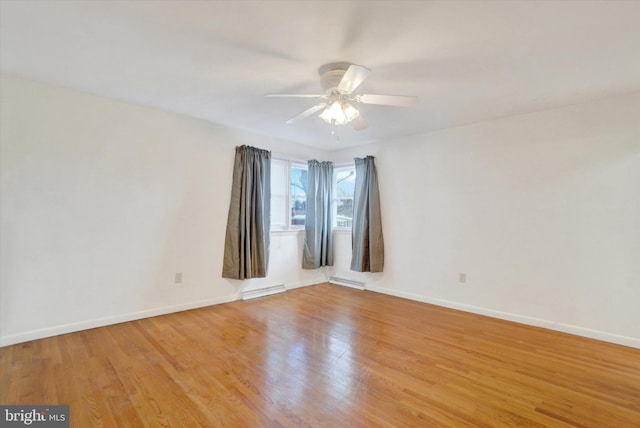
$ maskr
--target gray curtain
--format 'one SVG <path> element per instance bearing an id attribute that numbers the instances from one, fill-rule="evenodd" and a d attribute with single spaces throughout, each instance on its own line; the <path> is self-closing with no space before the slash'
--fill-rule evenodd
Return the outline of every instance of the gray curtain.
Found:
<path id="1" fill-rule="evenodd" d="M 377 173 L 373 156 L 368 156 L 363 159 L 355 158 L 356 176 L 354 194 L 354 202 L 352 232 L 352 253 L 351 270 L 362 272 L 382 272 L 384 263 L 384 247 L 380 208 L 380 203 Z"/>
<path id="2" fill-rule="evenodd" d="M 308 163 L 306 201 L 305 234 L 302 265 L 303 269 L 316 269 L 322 266 L 333 266 L 333 236 L 332 232 L 333 222 L 333 164 L 329 162 L 319 162 L 311 159 Z"/>
<path id="3" fill-rule="evenodd" d="M 234 279 L 245 279 L 266 276 L 268 267 L 268 257 L 270 233 L 270 184 L 271 152 L 247 146 L 236 147 L 231 198 L 228 215 L 222 277 Z"/>

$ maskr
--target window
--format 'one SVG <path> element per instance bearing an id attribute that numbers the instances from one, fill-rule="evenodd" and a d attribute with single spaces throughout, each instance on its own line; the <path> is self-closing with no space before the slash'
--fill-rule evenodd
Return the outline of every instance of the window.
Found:
<path id="1" fill-rule="evenodd" d="M 272 159 L 271 170 L 271 226 L 272 230 L 280 230 L 299 229 L 303 227 L 305 222 L 306 206 L 307 168 L 306 164 L 293 161 L 278 159 Z"/>
<path id="2" fill-rule="evenodd" d="M 271 169 L 271 230 L 295 230 L 304 228 L 306 212 L 307 164 L 299 162 L 272 158 Z M 355 181 L 355 165 L 334 168 L 334 228 L 351 228 L 352 224 L 354 187 Z"/>
<path id="3" fill-rule="evenodd" d="M 305 223 L 306 207 L 307 171 L 307 167 L 293 164 L 290 169 L 290 211 L 291 215 L 290 222 L 291 226 L 304 226 Z"/>
<path id="4" fill-rule="evenodd" d="M 334 168 L 335 186 L 335 209 L 334 214 L 335 222 L 334 226 L 340 228 L 351 228 L 352 226 L 354 189 L 355 181 L 355 166 L 351 166 Z"/>

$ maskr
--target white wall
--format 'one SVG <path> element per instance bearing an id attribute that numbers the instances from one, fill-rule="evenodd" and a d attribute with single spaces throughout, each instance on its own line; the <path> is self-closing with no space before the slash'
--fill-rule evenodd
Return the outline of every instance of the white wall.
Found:
<path id="1" fill-rule="evenodd" d="M 0 344 L 4 345 L 109 323 L 235 299 L 242 288 L 284 283 L 291 287 L 323 281 L 328 274 L 365 281 L 369 289 L 544 326 L 640 347 L 640 114 L 640 94 L 503 119 L 331 153 L 240 132 L 182 116 L 5 76 L 0 81 Z M 336 267 L 327 270 L 305 271 L 299 269 L 302 237 L 298 232 L 273 235 L 269 278 L 244 282 L 221 279 L 220 275 L 234 148 L 245 143 L 300 159 L 316 158 L 343 162 L 367 154 L 375 155 L 380 177 L 386 250 L 385 273 L 367 275 L 349 271 L 350 234 L 336 233 Z M 184 272 L 184 285 L 174 285 L 174 272 Z M 467 274 L 467 284 L 457 282 L 461 271 Z"/>
<path id="2" fill-rule="evenodd" d="M 386 263 L 382 274 L 360 274 L 349 271 L 350 235 L 337 235 L 335 276 L 365 281 L 369 289 L 640 347 L 640 93 L 487 122 L 336 152 L 331 156 L 337 162 L 368 154 L 375 155 L 380 180 Z M 459 283 L 459 273 L 467 274 L 466 284 Z"/>
<path id="3" fill-rule="evenodd" d="M 236 299 L 241 287 L 253 284 L 220 278 L 235 145 L 247 144 L 304 159 L 328 157 L 326 153 L 303 146 L 234 131 L 199 120 L 3 75 L 0 84 L 1 201 L 0 211 L 0 344 L 4 345 L 105 324 Z M 272 253 L 269 277 L 257 283 L 269 285 L 284 283 L 291 287 L 324 281 L 323 271 L 301 271 L 300 234 L 283 234 L 272 237 Z M 183 285 L 174 284 L 174 273 L 183 272 Z"/>

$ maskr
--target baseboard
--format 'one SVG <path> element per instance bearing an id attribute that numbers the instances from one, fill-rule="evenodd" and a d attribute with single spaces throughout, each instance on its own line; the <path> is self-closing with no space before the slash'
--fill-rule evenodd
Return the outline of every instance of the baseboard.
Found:
<path id="1" fill-rule="evenodd" d="M 348 279 L 336 277 L 330 277 L 328 281 L 332 284 L 344 286 L 360 290 L 365 290 L 365 283 L 363 282 Z"/>
<path id="2" fill-rule="evenodd" d="M 201 300 L 184 304 L 152 309 L 96 319 L 67 324 L 24 332 L 10 335 L 0 336 L 0 347 L 2 347 L 25 342 L 94 328 L 131 321 L 193 309 L 235 301 L 240 299 L 239 293 L 214 299 Z"/>
<path id="3" fill-rule="evenodd" d="M 367 290 L 421 302 L 463 311 L 524 324 L 539 327 L 612 343 L 635 348 L 640 349 L 640 339 L 616 334 L 558 322 L 490 309 L 456 302 L 443 299 L 433 298 L 421 295 L 379 287 L 372 286 L 368 286 Z"/>
<path id="4" fill-rule="evenodd" d="M 0 347 L 21 343 L 44 338 L 100 327 L 152 317 L 176 312 L 225 303 L 227 303 L 241 299 L 240 292 L 220 298 L 203 300 L 184 304 L 134 312 L 73 323 L 66 324 L 7 335 L 0 335 Z M 285 284 L 286 289 L 293 289 L 317 284 L 327 281 L 324 279 L 316 279 L 307 281 Z"/>
<path id="5" fill-rule="evenodd" d="M 315 285 L 322 283 L 327 282 L 327 280 L 323 278 L 319 278 L 321 279 L 317 279 L 305 281 L 290 283 L 285 284 L 286 289 L 289 290 L 308 286 Z"/>
<path id="6" fill-rule="evenodd" d="M 464 311 L 553 330 L 640 349 L 640 339 L 553 321 L 490 309 L 411 293 L 368 285 L 367 290 L 380 293 Z M 6 346 L 63 334 L 156 316 L 235 301 L 240 299 L 240 295 L 237 293 L 220 298 L 203 300 L 184 304 L 141 311 L 45 328 L 9 335 L 0 336 L 0 347 Z M 285 284 L 286 289 L 293 289 L 317 284 L 324 281 L 313 280 L 300 282 Z"/>
<path id="7" fill-rule="evenodd" d="M 248 300 L 261 297 L 269 296 L 275 294 L 282 293 L 287 291 L 284 284 L 279 284 L 277 285 L 256 289 L 244 291 L 241 292 L 241 296 L 242 300 Z"/>

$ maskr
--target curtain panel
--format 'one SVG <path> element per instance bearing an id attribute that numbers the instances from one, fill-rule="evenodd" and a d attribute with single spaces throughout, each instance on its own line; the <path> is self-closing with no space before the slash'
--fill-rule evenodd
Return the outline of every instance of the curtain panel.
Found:
<path id="1" fill-rule="evenodd" d="M 243 145 L 236 147 L 231 198 L 228 215 L 225 243 L 222 278 L 243 279 L 265 277 L 268 269 L 270 230 L 270 184 L 271 152 Z"/>
<path id="2" fill-rule="evenodd" d="M 373 156 L 368 156 L 363 159 L 355 158 L 356 177 L 355 181 L 352 232 L 352 253 L 351 270 L 362 272 L 382 272 L 384 264 L 384 245 L 382 229 L 380 203 L 377 173 Z"/>
<path id="3" fill-rule="evenodd" d="M 334 258 L 333 247 L 333 235 L 332 231 L 333 225 L 333 162 L 319 162 L 315 160 L 308 161 L 306 204 L 305 233 L 302 265 L 303 269 L 315 269 L 325 266 L 332 266 Z"/>

